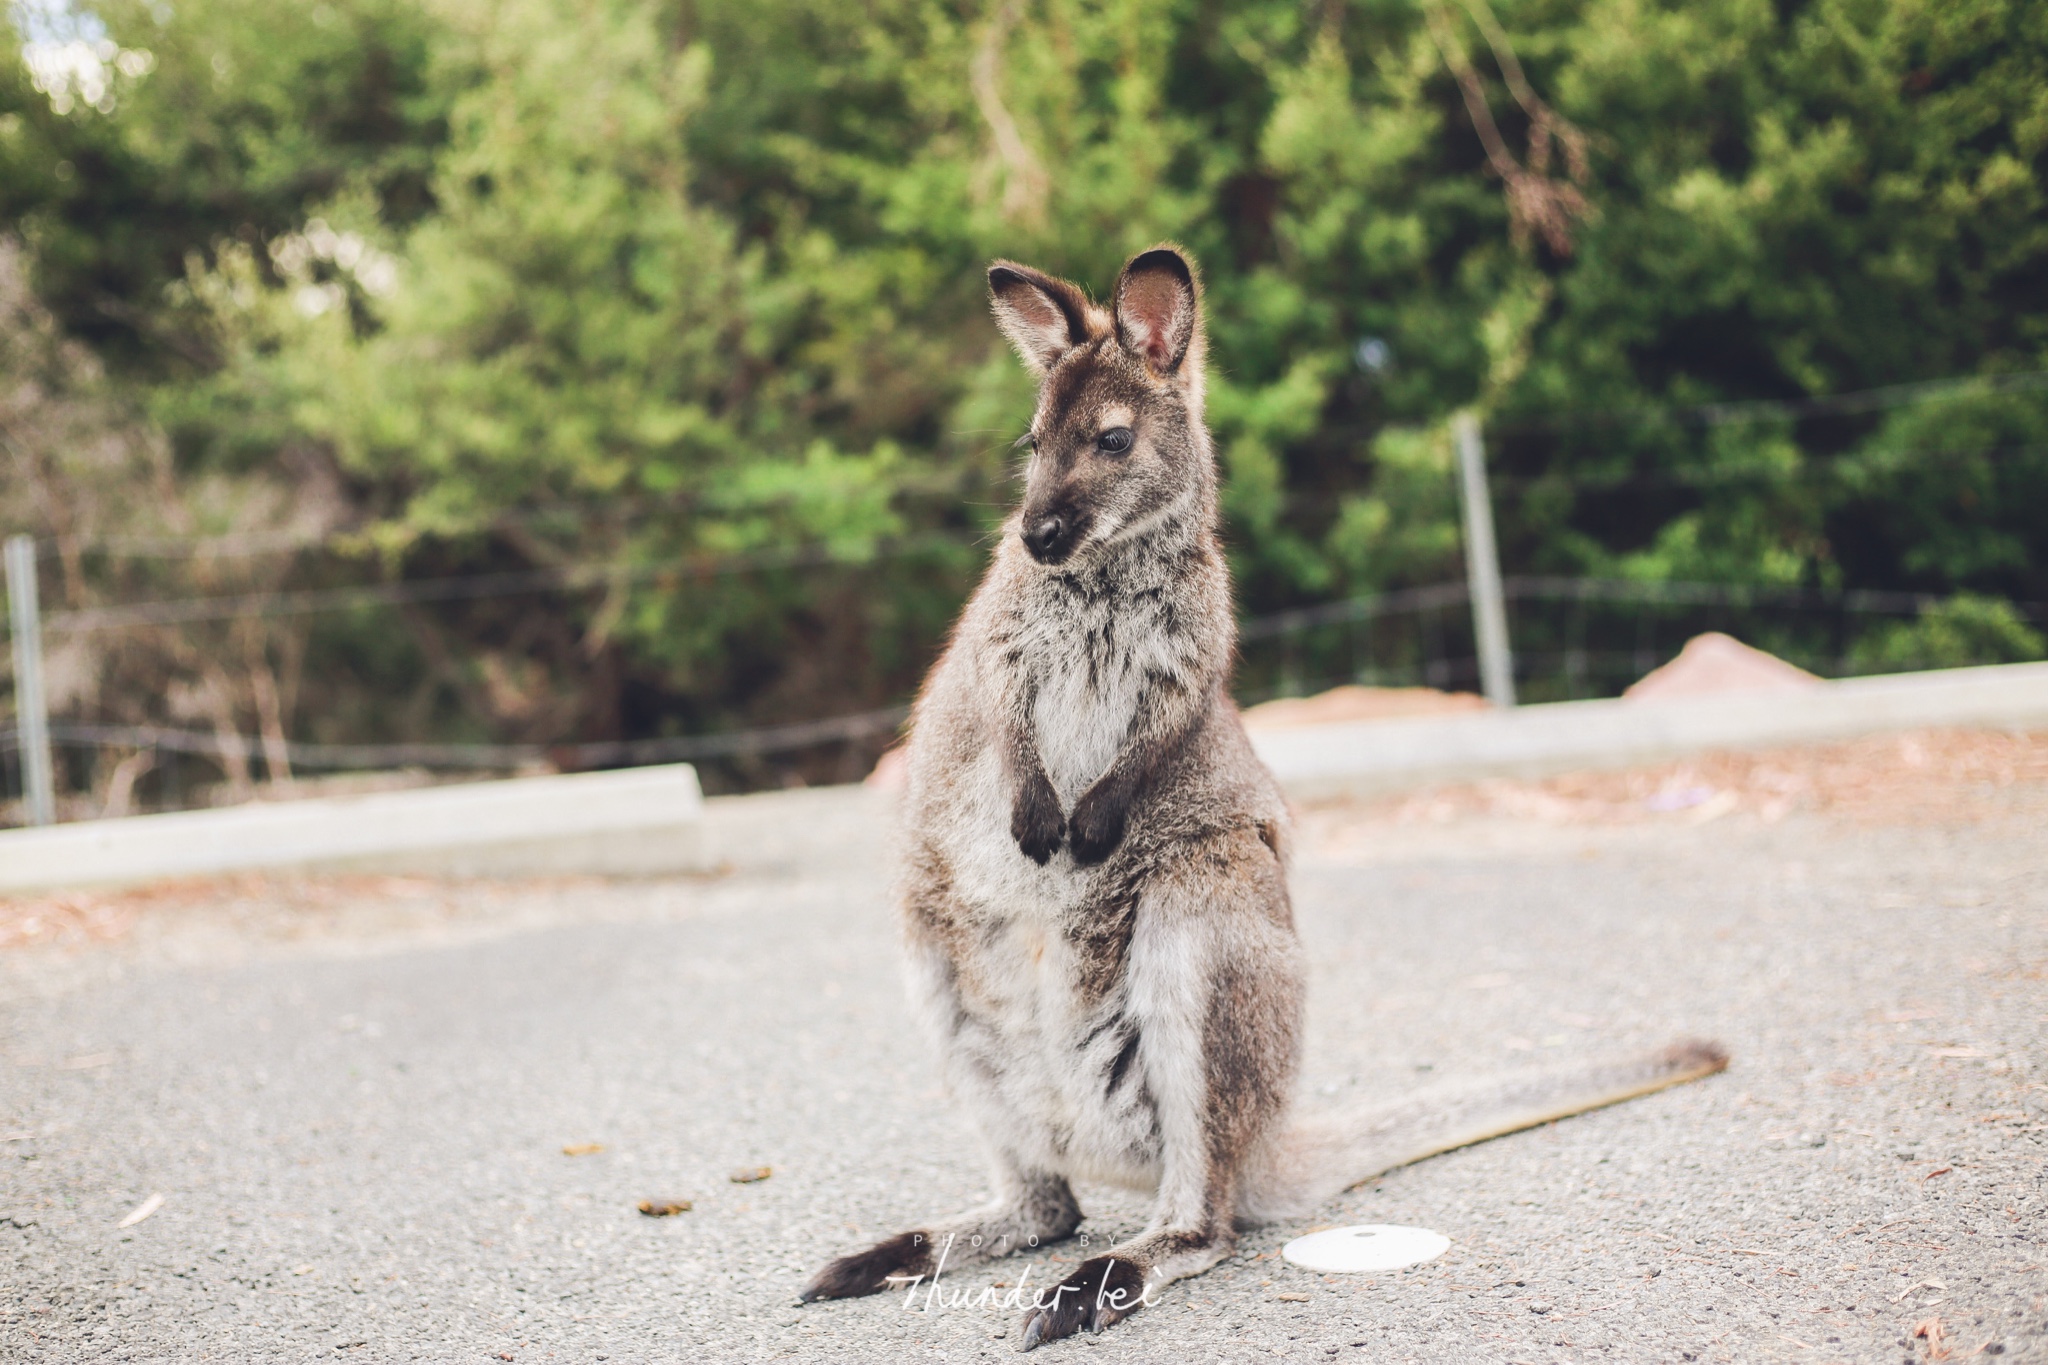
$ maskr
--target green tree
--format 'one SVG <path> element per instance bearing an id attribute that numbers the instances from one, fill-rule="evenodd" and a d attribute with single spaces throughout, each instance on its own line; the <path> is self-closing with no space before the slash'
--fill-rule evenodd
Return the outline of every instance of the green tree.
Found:
<path id="1" fill-rule="evenodd" d="M 91 91 L 0 62 L 0 211 L 28 246 L 41 294 L 169 434 L 177 479 L 325 481 L 346 497 L 348 536 L 294 570 L 304 581 L 603 563 L 587 589 L 531 600 L 406 614 L 405 646 L 380 654 L 336 622 L 329 659 L 376 657 L 359 690 L 426 689 L 408 730 L 542 739 L 699 729 L 844 711 L 904 697 L 925 665 L 1000 511 L 1031 388 L 987 321 L 980 273 L 990 256 L 1018 256 L 1102 288 L 1128 252 L 1173 237 L 1204 262 L 1214 369 L 1211 400 L 1244 608 L 1251 613 L 1457 576 L 1458 534 L 1443 422 L 1467 406 L 1484 414 L 1508 571 L 2048 600 L 2047 219 L 2048 11 L 2014 0 L 1458 0 L 1034 0 L 882 0 L 857 8 L 805 0 L 444 0 L 263 9 L 239 0 L 113 1 L 16 25 L 104 25 L 103 83 Z M 1533 608 L 1515 621 L 1527 648 L 1560 648 L 1557 624 Z M 1815 626 L 1782 642 L 1816 660 L 1853 646 Z M 375 730 L 375 708 L 333 706 L 330 738 Z"/>
<path id="2" fill-rule="evenodd" d="M 145 0 L 104 0 L 88 8 L 54 0 L 16 0 L 13 26 L 0 26 L 0 221 L 31 245 L 39 294 L 72 334 L 88 341 L 117 372 L 178 381 L 213 370 L 221 361 L 166 300 L 166 287 L 184 277 L 189 257 L 210 262 L 221 243 L 257 244 L 303 224 L 311 207 L 349 188 L 374 196 L 387 220 L 407 223 L 433 210 L 426 179 L 452 91 L 430 83 L 433 26 L 417 6 L 385 0 L 330 0 L 307 7 L 215 0 L 172 6 Z"/>

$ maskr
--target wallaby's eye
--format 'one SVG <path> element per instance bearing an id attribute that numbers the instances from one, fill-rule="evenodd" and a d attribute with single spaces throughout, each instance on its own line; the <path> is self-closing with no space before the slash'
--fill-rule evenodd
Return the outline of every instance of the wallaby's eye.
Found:
<path id="1" fill-rule="evenodd" d="M 1133 443 L 1133 433 L 1127 428 L 1118 427 L 1104 432 L 1098 437 L 1098 448 L 1106 455 L 1119 456 L 1127 452 Z"/>

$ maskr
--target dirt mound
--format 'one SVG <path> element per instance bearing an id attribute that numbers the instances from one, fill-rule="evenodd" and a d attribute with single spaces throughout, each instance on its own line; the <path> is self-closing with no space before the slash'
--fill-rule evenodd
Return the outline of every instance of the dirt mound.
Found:
<path id="1" fill-rule="evenodd" d="M 1692 637 L 1673 660 L 1645 675 L 1622 693 L 1625 700 L 1639 701 L 1746 692 L 1795 691 L 1816 685 L 1824 680 L 1766 652 L 1747 645 L 1723 633 L 1711 632 Z"/>
<path id="2" fill-rule="evenodd" d="M 1572 773 L 1542 780 L 1490 779 L 1366 803 L 1328 803 L 1318 818 L 1335 825 L 1371 817 L 1397 824 L 1448 823 L 1474 817 L 1530 820 L 1545 824 L 1598 825 L 1707 822 L 1745 812 L 1768 824 L 1798 812 L 1870 826 L 1964 826 L 2048 809 L 2048 733 L 1929 729 L 1826 744 L 1788 746 L 1761 752 L 1710 752 L 1671 762 L 1620 771 Z"/>
<path id="3" fill-rule="evenodd" d="M 1248 708 L 1242 714 L 1248 730 L 1286 729 L 1342 722 L 1395 719 L 1461 713 L 1488 709 L 1488 702 L 1472 693 L 1451 693 L 1425 687 L 1386 688 L 1346 685 L 1309 697 L 1273 700 Z"/>

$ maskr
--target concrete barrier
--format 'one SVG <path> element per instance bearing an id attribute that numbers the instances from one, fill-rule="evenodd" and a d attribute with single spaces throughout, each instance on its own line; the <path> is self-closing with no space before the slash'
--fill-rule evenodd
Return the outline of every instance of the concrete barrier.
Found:
<path id="1" fill-rule="evenodd" d="M 1549 704 L 1414 720 L 1367 721 L 1253 732 L 1253 745 L 1291 795 L 1298 799 L 1380 795 L 1397 790 L 1493 776 L 1540 777 L 1576 770 L 1612 769 L 1659 762 L 1710 749 L 1741 749 L 1840 740 L 1876 733 L 1939 726 L 2011 728 L 2048 728 L 2048 662 L 1869 677 L 1823 683 L 1804 690 L 1646 701 L 1603 700 Z"/>
<path id="2" fill-rule="evenodd" d="M 462 876 L 588 873 L 641 875 L 699 870 L 707 865 L 702 830 L 704 805 L 694 767 L 682 764 L 628 770 L 451 785 L 406 791 L 256 804 L 0 832 L 0 893 L 267 869 L 390 871 Z"/>

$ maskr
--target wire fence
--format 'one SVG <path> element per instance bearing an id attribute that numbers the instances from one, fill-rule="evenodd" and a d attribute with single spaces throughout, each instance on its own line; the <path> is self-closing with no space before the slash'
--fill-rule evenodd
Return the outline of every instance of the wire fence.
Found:
<path id="1" fill-rule="evenodd" d="M 1942 600 L 1921 594 L 1855 591 L 1832 595 L 1801 589 L 1713 583 L 1512 576 L 1502 582 L 1509 603 L 1517 686 L 1524 700 L 1534 702 L 1612 695 L 1670 658 L 1687 638 L 1707 630 L 1723 630 L 1824 676 L 1860 671 L 1849 648 L 1871 618 L 1911 621 Z M 853 760 L 887 745 L 905 722 L 910 708 L 898 705 L 808 721 L 708 734 L 557 744 L 447 743 L 307 744 L 215 730 L 55 721 L 49 739 L 60 748 L 124 752 L 145 757 L 145 769 L 173 756 L 265 762 L 308 773 L 411 769 L 476 775 L 539 769 L 567 771 L 668 762 L 774 757 L 839 747 Z M 1474 690 L 1480 680 L 1466 583 L 1445 581 L 1258 616 L 1241 623 L 1238 695 L 1246 703 L 1307 694 L 1342 684 Z M 18 731 L 0 728 L 0 784 L 9 798 L 22 792 Z M 172 777 L 156 805 L 172 809 L 207 796 Z M 2048 625 L 2048 604 L 2014 604 L 2035 621 Z M 1950 659 L 1891 659 L 1891 667 L 1935 666 Z"/>
<path id="2" fill-rule="evenodd" d="M 899 705 L 840 717 L 703 735 L 556 744 L 428 743 L 344 744 L 288 742 L 283 746 L 291 767 L 317 771 L 356 771 L 409 767 L 453 771 L 507 771 L 542 763 L 569 770 L 692 761 L 709 758 L 782 753 L 893 732 L 909 717 L 909 706 Z M 274 749 L 260 737 L 169 727 L 54 723 L 48 727 L 52 743 L 77 747 L 159 751 L 217 757 L 266 758 Z M 19 746 L 19 731 L 0 728 L 0 749 L 13 750 Z"/>
<path id="3" fill-rule="evenodd" d="M 1720 426 L 1738 422 L 1795 420 L 1823 416 L 1865 415 L 1953 395 L 1973 393 L 2021 393 L 2048 390 L 2048 369 L 1983 375 L 1947 377 L 1795 399 L 1764 399 L 1685 404 L 1649 404 L 1561 411 L 1537 415 L 1512 416 L 1490 424 L 1497 433 L 1510 434 L 1660 417 L 1705 426 Z"/>
<path id="4" fill-rule="evenodd" d="M 1855 590 L 1837 593 L 1787 586 L 1522 575 L 1503 578 L 1503 594 L 1510 604 L 1516 686 L 1527 701 L 1571 700 L 1613 695 L 1672 657 L 1694 635 L 1720 630 L 1826 677 L 1951 665 L 1959 660 L 1932 653 L 1894 652 L 1880 660 L 1860 651 L 1875 620 L 1913 622 L 1947 599 L 1927 594 Z M 1447 581 L 1280 612 L 1243 622 L 1238 694 L 1248 702 L 1303 694 L 1341 684 L 1476 689 L 1480 678 L 1466 583 Z M 2009 603 L 2017 615 L 2048 626 L 2048 604 Z"/>
<path id="5" fill-rule="evenodd" d="M 1874 617 L 1913 619 L 1943 599 L 1923 594 L 1863 591 L 1828 594 L 1805 589 L 1756 585 L 1513 575 L 1502 581 L 1514 613 L 1516 681 L 1531 701 L 1610 695 L 1668 659 L 1684 640 L 1705 630 L 1723 629 L 1828 676 L 1854 671 L 1851 659 L 1814 650 L 1812 622 Z M 58 746 L 256 760 L 282 755 L 294 770 L 343 772 L 412 767 L 445 772 L 501 772 L 541 765 L 567 770 L 779 754 L 892 736 L 909 716 L 907 704 L 815 720 L 711 734 L 558 744 L 430 743 L 334 744 L 287 742 L 282 750 L 259 736 L 172 727 L 53 722 L 49 737 Z M 1466 582 L 1444 582 L 1377 593 L 1259 616 L 1240 623 L 1240 697 L 1249 702 L 1316 691 L 1341 684 L 1470 688 L 1478 681 Z M 10 794 L 20 788 L 14 765 L 19 732 L 0 728 L 0 759 Z M 2016 604 L 2034 619 L 2048 624 L 2048 604 Z M 498 575 L 483 584 L 500 589 L 536 576 Z M 1845 627 L 1833 633 L 1852 640 L 1858 632 Z"/>
<path id="6" fill-rule="evenodd" d="M 561 591 L 593 590 L 646 582 L 679 584 L 701 576 L 733 574 L 751 569 L 802 567 L 914 555 L 935 548 L 970 543 L 972 538 L 946 532 L 887 540 L 863 553 L 819 545 L 748 554 L 732 554 L 696 563 L 603 562 L 331 588 L 248 593 L 93 607 L 54 613 L 45 618 L 42 628 L 47 635 L 62 636 L 112 630 L 348 611 L 366 607 L 473 600 Z"/>
<path id="7" fill-rule="evenodd" d="M 474 775 L 536 769 L 566 771 L 684 761 L 720 763 L 760 782 L 761 759 L 842 751 L 832 767 L 841 774 L 888 743 L 908 715 L 908 705 L 896 704 L 843 715 L 724 731 L 561 742 L 446 742 L 320 743 L 286 739 L 279 724 L 255 736 L 216 721 L 209 727 L 55 719 L 41 731 L 72 780 L 67 812 L 81 813 L 80 782 L 108 786 L 116 795 L 99 800 L 100 814 L 133 807 L 140 775 L 150 774 L 155 808 L 172 809 L 253 795 L 255 773 L 267 772 L 271 790 L 305 789 L 296 775 L 407 769 Z M 974 546 L 985 537 L 970 531 L 936 531 L 863 543 L 798 545 L 659 561 L 609 561 L 330 587 L 287 588 L 97 605 L 57 611 L 42 618 L 38 633 L 46 647 L 92 638 L 100 654 L 129 640 L 175 641 L 183 628 L 529 596 L 592 593 L 613 594 L 634 583 L 685 594 L 716 578 L 760 570 L 872 564 Z M 23 795 L 33 763 L 20 726 L 0 727 L 0 826 L 11 822 L 6 799 Z M 303 537 L 257 535 L 197 542 L 202 551 L 302 553 L 322 546 Z M 161 537 L 132 544 L 95 544 L 95 554 L 140 552 L 158 558 L 175 547 Z M 212 783 L 190 760 L 215 764 L 226 780 Z M 164 710 L 161 695 L 140 711 Z M 50 558 L 47 542 L 36 547 L 36 558 Z M 61 761 L 66 752 L 86 758 L 82 763 Z M 721 772 L 722 785 L 732 785 L 734 773 Z"/>

